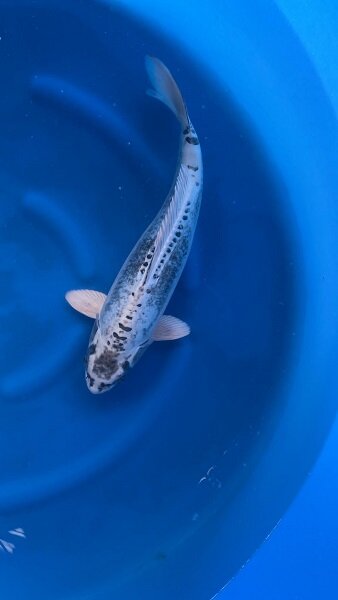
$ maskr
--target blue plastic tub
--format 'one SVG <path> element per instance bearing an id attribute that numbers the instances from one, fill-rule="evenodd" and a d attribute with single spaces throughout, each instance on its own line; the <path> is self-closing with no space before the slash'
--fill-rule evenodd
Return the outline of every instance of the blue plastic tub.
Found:
<path id="1" fill-rule="evenodd" d="M 324 86 L 293 28 L 273 1 L 200 2 L 193 7 L 178 3 L 131 2 L 2 0 L 0 4 L 1 98 L 1 181 L 2 356 L 0 386 L 1 449 L 0 484 L 0 539 L 7 542 L 0 557 L 2 595 L 7 598 L 82 599 L 208 600 L 237 572 L 281 518 L 321 449 L 336 412 L 336 336 L 338 143 L 336 119 Z M 187 268 L 171 303 L 170 311 L 191 323 L 192 336 L 174 344 L 153 346 L 124 382 L 103 397 L 90 396 L 84 383 L 83 360 L 91 324 L 65 306 L 64 293 L 75 286 L 107 290 L 122 262 L 164 199 L 174 172 L 179 131 L 170 113 L 146 96 L 145 53 L 157 55 L 171 68 L 184 94 L 202 144 L 205 169 L 204 199 L 198 230 Z"/>

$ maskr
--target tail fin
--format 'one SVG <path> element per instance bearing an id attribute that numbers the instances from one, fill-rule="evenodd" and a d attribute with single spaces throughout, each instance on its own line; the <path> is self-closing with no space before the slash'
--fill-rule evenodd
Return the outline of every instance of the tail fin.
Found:
<path id="1" fill-rule="evenodd" d="M 146 56 L 146 67 L 149 77 L 154 89 L 148 90 L 148 94 L 160 100 L 170 108 L 182 125 L 182 130 L 189 126 L 190 122 L 183 98 L 179 89 L 175 81 L 167 67 L 158 59 L 154 57 Z"/>

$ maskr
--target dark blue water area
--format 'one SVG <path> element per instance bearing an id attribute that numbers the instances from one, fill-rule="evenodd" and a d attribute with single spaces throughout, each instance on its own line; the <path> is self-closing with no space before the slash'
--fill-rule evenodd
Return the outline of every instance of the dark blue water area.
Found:
<path id="1" fill-rule="evenodd" d="M 246 119 L 215 82 L 176 47 L 118 11 L 90 2 L 2 2 L 1 7 L 0 73 L 3 84 L 0 115 L 1 278 L 0 455 L 0 539 L 13 527 L 24 527 L 28 539 L 18 541 L 15 554 L 4 557 L 3 590 L 17 598 L 25 588 L 29 597 L 59 598 L 96 597 L 93 591 L 103 585 L 113 591 L 138 572 L 160 566 L 176 549 L 245 486 L 282 407 L 280 390 L 292 351 L 294 325 L 297 314 L 292 232 L 281 198 L 282 188 Z M 146 96 L 147 81 L 144 66 L 145 53 L 157 55 L 170 67 L 181 88 L 203 148 L 205 177 L 203 204 L 191 257 L 167 311 L 190 323 L 192 335 L 183 341 L 153 345 L 139 363 L 112 392 L 99 397 L 90 396 L 85 384 L 83 362 L 91 327 L 90 321 L 73 312 L 63 297 L 68 289 L 84 287 L 107 291 L 126 256 L 164 200 L 176 167 L 179 130 L 174 118 L 165 107 Z"/>

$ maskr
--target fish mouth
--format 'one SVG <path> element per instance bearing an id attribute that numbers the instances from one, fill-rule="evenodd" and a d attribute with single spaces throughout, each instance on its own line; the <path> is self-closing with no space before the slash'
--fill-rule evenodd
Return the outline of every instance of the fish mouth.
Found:
<path id="1" fill-rule="evenodd" d="M 98 395 L 108 391 L 114 387 L 115 383 L 116 382 L 108 383 L 106 382 L 101 380 L 97 380 L 92 377 L 91 376 L 87 371 L 85 375 L 88 390 L 93 394 Z"/>

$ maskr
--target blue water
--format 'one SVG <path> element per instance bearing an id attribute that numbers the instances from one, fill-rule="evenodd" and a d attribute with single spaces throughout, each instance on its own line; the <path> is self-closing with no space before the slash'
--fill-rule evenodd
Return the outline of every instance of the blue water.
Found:
<path id="1" fill-rule="evenodd" d="M 17 542 L 15 552 L 0 554 L 1 590 L 9 598 L 97 598 L 134 598 L 139 581 L 148 581 L 140 591 L 150 598 L 152 581 L 156 598 L 184 598 L 186 565 L 196 542 L 198 569 L 203 569 L 203 555 L 222 523 L 229 543 L 224 553 L 222 579 L 209 586 L 214 592 L 236 572 L 261 539 L 254 527 L 243 536 L 242 518 L 230 519 L 232 507 L 249 483 L 285 409 L 284 381 L 294 357 L 296 332 L 302 329 L 302 308 L 298 297 L 304 274 L 299 267 L 297 229 L 287 203 L 288 189 L 274 166 L 248 116 L 219 82 L 170 39 L 123 13 L 95 2 L 22 2 L 1 2 L 0 74 L 7 91 L 1 95 L 1 242 L 2 318 L 1 345 L 4 350 L 0 368 L 0 455 L 0 539 L 15 527 L 23 527 L 27 537 Z M 179 130 L 170 112 L 146 96 L 145 53 L 162 57 L 178 81 L 201 141 L 205 173 L 203 205 L 192 253 L 168 310 L 191 324 L 191 337 L 174 343 L 153 345 L 124 381 L 103 397 L 90 396 L 85 384 L 83 365 L 91 324 L 67 306 L 63 296 L 68 289 L 84 287 L 107 291 L 126 256 L 164 200 L 176 168 Z M 161 587 L 169 577 L 173 587 Z"/>

